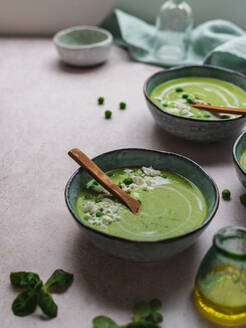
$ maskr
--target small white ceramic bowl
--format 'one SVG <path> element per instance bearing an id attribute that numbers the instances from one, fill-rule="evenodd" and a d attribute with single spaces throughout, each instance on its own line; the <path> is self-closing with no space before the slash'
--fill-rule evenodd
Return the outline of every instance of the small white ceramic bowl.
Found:
<path id="1" fill-rule="evenodd" d="M 92 66 L 103 63 L 107 60 L 111 47 L 113 39 L 112 34 L 108 31 L 104 29 L 98 27 L 92 26 L 75 26 L 61 31 L 55 34 L 53 40 L 60 56 L 62 61 L 68 64 L 75 66 Z"/>

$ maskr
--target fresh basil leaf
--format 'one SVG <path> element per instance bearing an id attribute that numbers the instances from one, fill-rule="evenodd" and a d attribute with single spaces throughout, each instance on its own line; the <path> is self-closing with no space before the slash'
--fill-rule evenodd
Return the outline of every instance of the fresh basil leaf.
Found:
<path id="1" fill-rule="evenodd" d="M 17 296 L 12 305 L 12 310 L 15 315 L 23 317 L 28 315 L 34 312 L 36 308 L 37 304 L 37 294 L 32 292 L 33 291 L 24 291 Z"/>
<path id="2" fill-rule="evenodd" d="M 45 286 L 48 290 L 48 288 L 67 287 L 72 283 L 73 279 L 73 274 L 66 272 L 65 271 L 61 269 L 58 269 L 54 271 L 54 272 L 45 284 Z"/>
<path id="3" fill-rule="evenodd" d="M 119 328 L 119 326 L 111 319 L 105 316 L 98 316 L 93 319 L 93 328 Z"/>
<path id="4" fill-rule="evenodd" d="M 155 323 L 151 321 L 143 320 L 142 321 L 134 322 L 131 323 L 127 325 L 127 328 L 159 328 L 159 326 Z"/>
<path id="5" fill-rule="evenodd" d="M 149 303 L 145 301 L 140 301 L 136 303 L 133 308 L 134 317 L 135 321 L 139 321 L 146 318 L 146 317 L 150 315 L 152 311 Z"/>
<path id="6" fill-rule="evenodd" d="M 163 317 L 160 313 L 153 311 L 155 312 L 152 312 L 150 316 L 147 317 L 147 320 L 150 321 L 157 323 L 159 323 L 163 321 Z"/>
<path id="7" fill-rule="evenodd" d="M 158 299 L 154 299 L 150 301 L 150 304 L 152 311 L 157 311 L 161 309 L 162 307 L 162 302 Z"/>
<path id="8" fill-rule="evenodd" d="M 43 283 L 40 279 L 40 281 L 38 281 L 34 287 L 31 289 L 37 293 L 39 292 L 43 285 Z"/>
<path id="9" fill-rule="evenodd" d="M 53 318 L 57 316 L 57 312 L 58 308 L 51 295 L 51 294 L 44 292 L 46 293 L 40 293 L 38 299 L 38 303 L 43 312 L 50 318 Z"/>
<path id="10" fill-rule="evenodd" d="M 29 289 L 34 288 L 36 284 L 40 281 L 39 275 L 35 273 L 31 272 L 11 272 L 10 275 L 10 280 L 13 286 L 20 288 L 25 288 Z"/>

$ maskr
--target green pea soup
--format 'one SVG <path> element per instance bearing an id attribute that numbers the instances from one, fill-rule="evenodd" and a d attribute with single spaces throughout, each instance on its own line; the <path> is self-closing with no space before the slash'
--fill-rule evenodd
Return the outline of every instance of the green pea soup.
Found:
<path id="1" fill-rule="evenodd" d="M 137 215 L 132 214 L 128 208 L 121 204 L 109 194 L 93 179 L 88 183 L 86 188 L 82 189 L 77 198 L 76 205 L 76 211 L 81 221 L 90 226 L 96 229 L 112 235 L 132 240 L 151 241 L 165 239 L 183 234 L 192 230 L 204 222 L 207 214 L 207 205 L 203 195 L 196 185 L 184 177 L 173 172 L 162 170 L 154 176 L 149 175 L 149 173 L 145 174 L 141 168 L 132 168 L 128 169 L 119 169 L 108 172 L 108 174 L 113 181 L 128 192 L 131 196 L 139 200 L 141 204 L 139 211 Z"/>
<path id="2" fill-rule="evenodd" d="M 240 164 L 242 168 L 246 171 L 246 148 L 242 153 L 240 160 Z"/>
<path id="3" fill-rule="evenodd" d="M 246 107 L 246 92 L 237 86 L 228 82 L 213 78 L 199 77 L 185 77 L 181 78 L 175 79 L 162 83 L 153 89 L 152 93 L 150 95 L 151 100 L 163 110 L 172 114 L 194 119 L 215 120 L 232 119 L 238 117 L 238 115 L 228 114 L 214 114 L 208 111 L 196 108 L 191 105 L 191 103 L 197 103 L 210 104 L 218 106 L 235 107 Z"/>

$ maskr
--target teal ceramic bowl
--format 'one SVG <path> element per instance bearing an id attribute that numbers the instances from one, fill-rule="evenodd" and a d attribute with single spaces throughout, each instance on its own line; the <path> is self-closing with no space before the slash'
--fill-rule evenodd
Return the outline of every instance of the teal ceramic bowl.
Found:
<path id="1" fill-rule="evenodd" d="M 212 142 L 235 136 L 235 135 L 239 134 L 246 122 L 246 117 L 241 116 L 233 119 L 213 120 L 209 120 L 195 119 L 178 116 L 167 112 L 161 109 L 150 99 L 150 95 L 154 88 L 160 84 L 169 80 L 178 78 L 195 76 L 196 77 L 207 77 L 214 78 L 226 81 L 236 85 L 246 91 L 246 76 L 231 70 L 212 66 L 202 65 L 204 66 L 184 66 L 161 71 L 153 75 L 145 82 L 144 89 L 144 93 L 147 103 L 147 105 L 154 119 L 158 125 L 166 131 L 174 135 L 185 139 L 203 142 Z"/>
<path id="2" fill-rule="evenodd" d="M 62 61 L 68 64 L 75 66 L 92 66 L 100 64 L 106 61 L 109 55 L 112 43 L 113 38 L 110 32 L 102 28 L 94 26 L 76 26 L 57 32 L 54 37 L 53 41 L 60 56 Z"/>
<path id="3" fill-rule="evenodd" d="M 78 194 L 81 190 L 87 184 L 91 177 L 85 170 L 81 168 L 76 171 L 69 180 L 65 189 L 65 198 L 67 206 L 75 221 L 93 243 L 100 248 L 114 256 L 130 260 L 143 261 L 155 261 L 171 257 L 181 252 L 193 244 L 211 221 L 217 211 L 219 200 L 219 196 L 217 188 L 214 182 L 200 166 L 188 158 L 173 153 L 141 149 L 121 149 L 102 154 L 94 159 L 95 163 L 104 171 L 121 168 L 151 166 L 157 169 L 166 169 L 182 175 L 192 181 L 202 192 L 206 200 L 208 207 L 207 217 L 205 221 L 194 229 L 184 234 L 171 238 L 155 241 L 136 241 L 110 235 L 104 232 L 96 230 L 80 220 L 76 212 L 75 204 Z"/>
<path id="4" fill-rule="evenodd" d="M 193 244 L 211 221 L 217 210 L 219 202 L 219 194 L 216 185 L 204 170 L 199 165 L 187 158 L 173 153 L 142 149 L 120 149 L 103 154 L 94 158 L 95 163 L 104 171 L 121 168 L 144 166 L 152 166 L 156 169 L 166 169 L 182 175 L 192 181 L 202 192 L 206 200 L 208 207 L 207 219 L 200 225 L 194 229 L 184 234 L 172 238 L 155 241 L 136 241 L 110 235 L 101 231 L 96 230 L 80 220 L 76 212 L 75 204 L 78 194 L 91 178 L 91 177 L 85 170 L 81 168 L 76 171 L 69 180 L 65 189 L 65 198 L 67 206 L 75 221 L 91 241 L 95 245 L 111 255 L 129 260 L 144 261 L 155 261 L 167 258 L 175 255 L 181 252 Z"/>
<path id="5" fill-rule="evenodd" d="M 246 188 L 246 172 L 242 167 L 240 163 L 241 157 L 244 150 L 246 150 L 246 131 L 242 133 L 236 140 L 233 147 L 233 153 L 234 165 L 239 179 L 243 186 Z"/>

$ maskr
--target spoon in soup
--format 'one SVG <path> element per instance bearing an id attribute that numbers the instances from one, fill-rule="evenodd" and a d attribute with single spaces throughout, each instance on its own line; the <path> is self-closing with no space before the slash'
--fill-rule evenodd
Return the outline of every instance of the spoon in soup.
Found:
<path id="1" fill-rule="evenodd" d="M 114 183 L 96 164 L 86 155 L 78 148 L 74 148 L 68 152 L 68 155 L 87 171 L 91 175 L 93 176 L 95 180 L 117 198 L 118 200 L 129 208 L 133 214 L 137 214 L 140 206 L 140 202 L 129 195 Z"/>
<path id="2" fill-rule="evenodd" d="M 198 108 L 207 110 L 212 112 L 219 113 L 236 114 L 242 115 L 246 115 L 246 108 L 240 108 L 230 107 L 226 107 L 211 105 L 204 104 L 198 103 L 192 103 L 191 106 Z"/>

